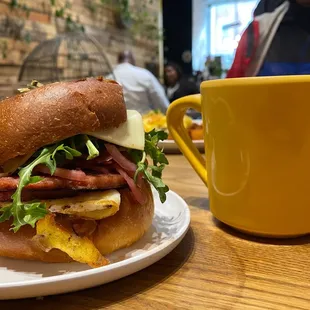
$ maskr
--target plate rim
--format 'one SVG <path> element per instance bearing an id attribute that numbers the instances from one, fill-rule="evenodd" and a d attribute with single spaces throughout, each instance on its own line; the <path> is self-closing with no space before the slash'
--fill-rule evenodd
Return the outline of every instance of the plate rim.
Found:
<path id="1" fill-rule="evenodd" d="M 105 266 L 97 268 L 80 271 L 73 273 L 64 274 L 60 275 L 56 275 L 44 278 L 33 279 L 29 280 L 13 282 L 0 283 L 0 289 L 6 289 L 20 287 L 26 287 L 52 283 L 56 281 L 61 282 L 69 280 L 81 279 L 98 274 L 105 271 L 110 271 L 115 268 L 119 268 L 123 267 L 127 265 L 136 263 L 140 260 L 146 259 L 147 257 L 151 257 L 159 252 L 166 247 L 172 243 L 167 244 L 162 244 L 150 250 L 133 257 Z M 170 190 L 167 194 L 175 197 L 179 202 L 182 206 L 185 214 L 184 218 L 185 222 L 182 229 L 176 233 L 174 237 L 174 241 L 178 240 L 184 236 L 189 228 L 190 224 L 190 211 L 189 207 L 183 198 L 174 191 Z"/>

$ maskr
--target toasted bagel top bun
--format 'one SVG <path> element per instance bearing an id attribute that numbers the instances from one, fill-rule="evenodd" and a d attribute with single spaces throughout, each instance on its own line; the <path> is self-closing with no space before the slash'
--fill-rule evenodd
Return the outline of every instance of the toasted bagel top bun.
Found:
<path id="1" fill-rule="evenodd" d="M 127 120 L 126 109 L 121 86 L 115 82 L 103 79 L 90 78 L 82 80 L 49 84 L 39 88 L 0 101 L 0 166 L 10 159 L 26 155 L 35 151 L 44 146 L 82 133 L 108 129 L 116 127 Z"/>

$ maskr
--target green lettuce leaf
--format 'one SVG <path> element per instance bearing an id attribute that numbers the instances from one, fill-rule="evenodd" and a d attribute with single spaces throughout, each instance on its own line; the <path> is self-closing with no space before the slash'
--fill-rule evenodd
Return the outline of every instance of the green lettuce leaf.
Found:
<path id="1" fill-rule="evenodd" d="M 13 218 L 12 228 L 15 233 L 24 225 L 28 224 L 34 227 L 36 222 L 37 221 L 45 216 L 48 212 L 44 203 L 36 202 L 32 202 L 23 203 L 21 199 L 22 190 L 26 186 L 30 184 L 39 182 L 42 178 L 37 176 L 31 176 L 33 170 L 37 165 L 42 164 L 46 165 L 49 169 L 52 176 L 55 172 L 57 163 L 55 158 L 58 153 L 64 154 L 67 159 L 72 159 L 75 157 L 83 155 L 79 152 L 63 144 L 57 144 L 43 149 L 37 158 L 36 158 L 30 163 L 19 171 L 19 181 L 18 188 L 12 196 L 13 202 L 10 204 L 0 209 L 1 216 L 0 217 L 0 223 L 12 218 Z"/>
<path id="2" fill-rule="evenodd" d="M 96 147 L 92 141 L 87 135 L 83 135 L 86 146 L 88 150 L 89 156 L 88 155 L 87 160 L 90 160 L 95 158 L 99 156 L 99 151 Z"/>
<path id="3" fill-rule="evenodd" d="M 137 169 L 134 177 L 136 182 L 139 173 L 142 173 L 148 182 L 152 184 L 157 191 L 159 195 L 160 199 L 162 203 L 166 201 L 166 194 L 169 190 L 168 186 L 163 183 L 162 178 L 162 173 L 165 167 L 169 163 L 165 155 L 162 150 L 158 146 L 158 142 L 161 140 L 165 140 L 168 136 L 166 132 L 153 130 L 151 132 L 145 133 L 145 147 L 144 151 L 134 150 L 130 150 L 129 152 L 133 161 L 137 164 Z M 148 165 L 147 156 L 149 156 L 153 161 L 153 165 Z"/>

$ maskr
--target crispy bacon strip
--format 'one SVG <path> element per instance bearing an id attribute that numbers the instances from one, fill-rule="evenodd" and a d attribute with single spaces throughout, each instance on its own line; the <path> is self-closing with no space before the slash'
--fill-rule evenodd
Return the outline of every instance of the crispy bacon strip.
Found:
<path id="1" fill-rule="evenodd" d="M 116 170 L 110 165 L 104 165 L 104 166 L 98 163 L 97 164 L 91 161 L 81 161 L 76 164 L 77 167 L 82 169 L 84 170 L 88 170 L 96 172 L 99 172 L 103 174 L 108 174 L 113 172 L 114 171 Z"/>
<path id="2" fill-rule="evenodd" d="M 83 181 L 76 181 L 63 179 L 55 177 L 45 177 L 42 181 L 35 183 L 27 185 L 24 189 L 43 190 L 64 189 L 85 190 L 108 189 L 121 187 L 127 184 L 126 180 L 121 175 L 117 174 L 102 174 L 98 175 L 87 175 Z M 5 191 L 14 190 L 17 188 L 19 180 L 18 178 L 8 177 L 0 178 L 0 191 Z"/>
<path id="3" fill-rule="evenodd" d="M 79 170 L 75 170 L 60 168 L 56 168 L 55 172 L 54 172 L 53 176 L 65 179 L 77 181 L 84 181 L 86 175 L 83 171 Z M 44 165 L 37 165 L 34 170 L 35 172 L 39 172 L 46 175 L 51 175 L 50 170 L 49 168 Z"/>

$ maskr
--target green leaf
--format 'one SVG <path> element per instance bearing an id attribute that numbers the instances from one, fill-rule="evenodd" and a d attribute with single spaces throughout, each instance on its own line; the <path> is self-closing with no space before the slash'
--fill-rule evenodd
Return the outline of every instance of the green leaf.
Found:
<path id="1" fill-rule="evenodd" d="M 162 150 L 158 146 L 158 141 L 167 139 L 167 133 L 160 131 L 153 130 L 150 132 L 145 134 L 145 147 L 144 151 L 130 150 L 129 153 L 132 159 L 137 165 L 137 169 L 135 173 L 134 178 L 135 182 L 137 181 L 137 177 L 139 173 L 143 173 L 144 177 L 151 183 L 158 192 L 161 202 L 164 202 L 166 199 L 166 194 L 169 190 L 168 186 L 165 185 L 161 178 L 163 170 L 168 163 L 168 161 L 165 155 Z M 147 155 L 151 157 L 153 161 L 153 165 L 148 165 L 148 162 L 146 158 Z"/>
<path id="2" fill-rule="evenodd" d="M 164 153 L 156 146 L 153 145 L 157 145 L 157 142 L 153 141 L 146 140 L 145 143 L 145 150 L 146 154 L 150 156 L 153 160 L 154 163 L 158 163 L 169 164 L 169 163 Z"/>
<path id="3" fill-rule="evenodd" d="M 162 151 L 158 146 L 158 141 L 162 141 L 167 139 L 168 135 L 166 132 L 162 131 L 156 131 L 154 128 L 153 130 L 145 134 L 145 150 L 146 154 L 150 156 L 153 160 L 154 166 L 158 163 L 169 164 L 169 163 L 165 155 Z"/>
<path id="4" fill-rule="evenodd" d="M 75 149 L 68 146 L 65 146 L 64 149 L 66 152 L 66 153 L 70 153 L 73 157 L 78 157 L 82 155 L 82 153 Z"/>
<path id="5" fill-rule="evenodd" d="M 169 190 L 169 187 L 167 186 L 163 187 L 165 188 L 160 188 L 159 187 L 158 192 L 160 199 L 160 200 L 163 204 L 166 200 L 166 194 Z"/>
<path id="6" fill-rule="evenodd" d="M 55 6 L 56 4 L 56 0 L 50 0 L 51 6 Z"/>
<path id="7" fill-rule="evenodd" d="M 129 150 L 129 154 L 132 159 L 135 163 L 139 163 L 142 159 L 143 155 L 143 151 L 139 150 L 131 149 Z"/>
<path id="8" fill-rule="evenodd" d="M 75 157 L 78 157 L 82 155 L 82 153 L 68 146 L 64 146 L 63 150 L 65 154 L 66 159 L 71 160 Z"/>
<path id="9" fill-rule="evenodd" d="M 84 138 L 86 146 L 88 150 L 89 156 L 88 155 L 87 160 L 90 160 L 96 158 L 98 155 L 99 157 L 99 151 L 95 146 L 91 140 L 87 135 L 84 135 Z"/>
<path id="10" fill-rule="evenodd" d="M 31 176 L 29 179 L 29 183 L 36 183 L 42 180 L 43 180 L 43 178 L 39 176 Z"/>
<path id="11" fill-rule="evenodd" d="M 0 210 L 0 212 L 2 212 L 1 216 L 0 217 L 0 223 L 1 223 L 9 219 L 10 219 L 10 218 L 12 215 L 11 210 L 11 206 L 4 206 L 6 207 L 2 207 Z"/>
<path id="12" fill-rule="evenodd" d="M 159 195 L 160 199 L 162 203 L 166 201 L 166 192 L 170 191 L 169 190 L 168 186 L 164 184 L 164 183 L 161 178 L 154 176 L 147 170 L 145 170 L 145 175 L 147 179 L 156 189 Z"/>
<path id="13" fill-rule="evenodd" d="M 145 175 L 150 183 L 156 188 L 163 188 L 167 186 L 163 183 L 163 182 L 161 178 L 153 176 L 148 170 L 145 170 Z"/>
<path id="14" fill-rule="evenodd" d="M 16 8 L 19 6 L 18 0 L 11 0 L 9 4 L 9 5 L 11 9 Z"/>
<path id="15" fill-rule="evenodd" d="M 134 181 L 137 182 L 137 176 L 138 178 L 139 173 L 144 173 L 144 172 L 147 168 L 147 166 L 145 162 L 139 162 L 137 165 L 137 169 L 134 175 Z"/>
<path id="16" fill-rule="evenodd" d="M 57 9 L 55 12 L 56 17 L 63 17 L 64 15 L 64 8 L 60 8 L 62 9 Z"/>
<path id="17" fill-rule="evenodd" d="M 44 164 L 50 169 L 51 174 L 54 173 L 57 165 L 55 157 L 57 153 L 64 153 L 67 158 L 71 158 L 82 155 L 81 153 L 63 144 L 55 144 L 55 145 L 42 149 L 39 155 L 25 167 L 19 171 L 19 181 L 18 188 L 12 196 L 13 201 L 10 205 L 0 209 L 1 216 L 0 217 L 0 221 L 4 221 L 8 219 L 12 216 L 13 220 L 12 228 L 15 233 L 24 225 L 28 224 L 34 227 L 36 221 L 45 216 L 48 212 L 46 209 L 45 204 L 36 202 L 37 203 L 22 203 L 21 196 L 23 188 L 29 184 L 36 183 L 42 180 L 42 178 L 37 176 L 31 176 L 33 170 L 37 165 Z"/>
<path id="18" fill-rule="evenodd" d="M 27 84 L 27 87 L 23 88 L 19 88 L 18 91 L 21 93 L 27 92 L 32 90 L 33 89 L 39 88 L 45 85 L 36 80 L 32 80 L 30 84 Z"/>
<path id="19" fill-rule="evenodd" d="M 56 161 L 55 160 L 51 160 L 53 159 L 49 157 L 47 158 L 46 159 L 45 164 L 48 168 L 50 171 L 52 176 L 55 172 L 57 167 L 56 165 Z"/>
<path id="20" fill-rule="evenodd" d="M 153 129 L 153 130 L 147 133 L 146 132 L 146 137 L 147 135 L 148 139 L 155 137 L 157 138 L 157 142 L 159 141 L 163 141 L 167 139 L 168 137 L 168 133 L 165 132 L 165 131 Z"/>
<path id="21" fill-rule="evenodd" d="M 162 164 L 158 166 L 149 166 L 149 167 L 152 171 L 152 175 L 156 177 L 161 178 L 162 174 L 163 171 L 166 165 L 164 164 Z"/>
<path id="22" fill-rule="evenodd" d="M 25 223 L 30 225 L 34 228 L 37 221 L 42 218 L 47 214 L 46 205 L 45 203 L 37 202 L 33 202 L 35 203 L 30 203 L 24 204 L 24 209 L 25 213 L 24 220 Z"/>

